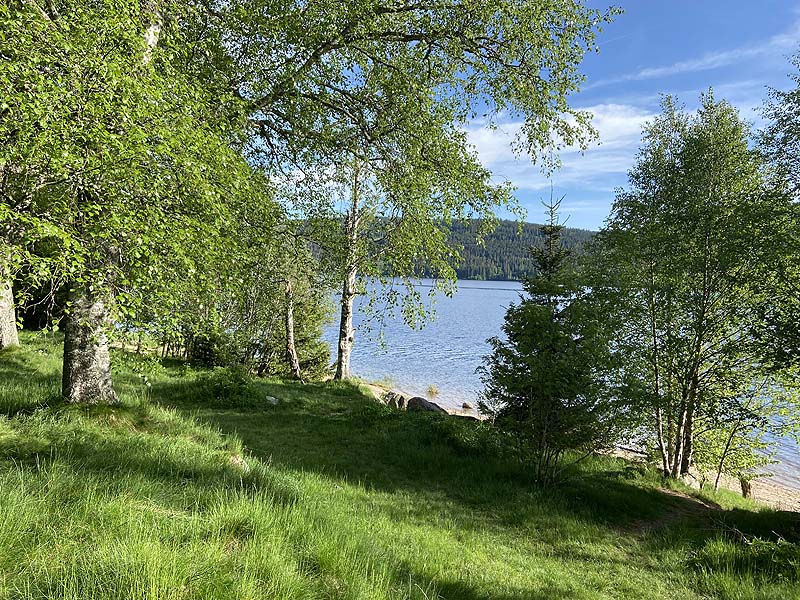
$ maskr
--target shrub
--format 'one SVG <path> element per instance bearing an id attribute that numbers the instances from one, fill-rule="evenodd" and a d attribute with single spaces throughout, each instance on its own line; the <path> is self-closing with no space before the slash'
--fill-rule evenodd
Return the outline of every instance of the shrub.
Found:
<path id="1" fill-rule="evenodd" d="M 203 397 L 213 398 L 212 405 L 225 407 L 236 406 L 250 406 L 262 404 L 258 396 L 258 391 L 253 386 L 251 377 L 246 368 L 240 367 L 219 367 L 209 372 L 201 374 L 198 381 L 200 385 Z"/>

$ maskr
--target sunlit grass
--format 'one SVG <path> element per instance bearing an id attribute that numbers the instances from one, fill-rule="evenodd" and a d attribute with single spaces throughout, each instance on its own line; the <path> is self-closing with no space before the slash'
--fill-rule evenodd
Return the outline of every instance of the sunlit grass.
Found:
<path id="1" fill-rule="evenodd" d="M 797 565 L 764 570 L 773 550 L 765 546 L 755 553 L 729 532 L 769 539 L 797 536 L 796 516 L 768 511 L 728 494 L 703 496 L 721 508 L 705 514 L 687 499 L 659 493 L 660 477 L 610 457 L 591 458 L 558 490 L 538 490 L 491 429 L 448 417 L 398 413 L 369 400 L 360 387 L 342 383 L 302 385 L 277 381 L 254 382 L 225 371 L 208 372 L 116 353 L 116 382 L 124 405 L 113 408 L 66 407 L 57 400 L 60 357 L 57 338 L 28 334 L 23 348 L 0 355 L 0 598 L 147 598 L 446 599 L 489 600 L 573 598 L 800 598 Z M 265 403 L 266 395 L 280 399 L 277 406 Z"/>

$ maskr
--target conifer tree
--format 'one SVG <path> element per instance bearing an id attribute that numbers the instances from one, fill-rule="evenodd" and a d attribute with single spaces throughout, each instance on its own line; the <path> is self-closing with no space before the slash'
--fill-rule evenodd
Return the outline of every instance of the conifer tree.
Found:
<path id="1" fill-rule="evenodd" d="M 510 306 L 502 328 L 506 339 L 496 337 L 489 340 L 493 353 L 485 358 L 482 378 L 486 387 L 481 409 L 495 416 L 496 423 L 516 434 L 524 460 L 529 462 L 535 479 L 546 486 L 557 480 L 568 453 L 576 453 L 576 459 L 609 444 L 613 439 L 613 410 L 607 394 L 607 380 L 603 373 L 610 354 L 575 275 L 570 252 L 563 246 L 561 235 L 564 227 L 558 220 L 559 200 L 546 204 L 548 221 L 543 227 L 543 245 L 532 250 L 538 273 L 524 283 L 525 296 L 519 304 Z"/>

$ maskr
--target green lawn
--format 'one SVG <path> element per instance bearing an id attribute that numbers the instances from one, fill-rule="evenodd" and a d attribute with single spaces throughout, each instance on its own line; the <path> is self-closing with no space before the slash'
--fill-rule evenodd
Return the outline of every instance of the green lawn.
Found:
<path id="1" fill-rule="evenodd" d="M 799 515 L 769 511 L 727 493 L 702 495 L 711 510 L 683 494 L 665 494 L 655 474 L 606 457 L 589 460 L 558 490 L 538 490 L 505 450 L 505 442 L 489 429 L 456 418 L 394 412 L 370 400 L 357 386 L 253 382 L 226 371 L 207 372 L 116 352 L 116 381 L 124 406 L 113 408 L 67 407 L 58 401 L 60 354 L 57 337 L 26 334 L 21 348 L 0 355 L 0 598 L 231 598 L 325 598 L 482 600 L 604 598 L 800 598 L 800 553 L 794 543 L 741 543 L 742 536 L 798 541 Z M 275 407 L 266 401 L 267 395 L 281 399 Z"/>

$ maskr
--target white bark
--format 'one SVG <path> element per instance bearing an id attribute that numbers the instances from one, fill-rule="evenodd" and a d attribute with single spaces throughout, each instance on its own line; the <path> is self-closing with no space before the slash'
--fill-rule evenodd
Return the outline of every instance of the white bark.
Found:
<path id="1" fill-rule="evenodd" d="M 109 347 L 106 329 L 110 324 L 109 313 L 109 300 L 94 293 L 88 284 L 83 284 L 71 292 L 69 312 L 66 316 L 62 381 L 62 394 L 66 402 L 92 404 L 115 404 L 118 400 L 112 385 Z"/>
<path id="2" fill-rule="evenodd" d="M 350 378 L 350 358 L 354 344 L 355 332 L 353 325 L 353 313 L 358 267 L 358 242 L 360 219 L 359 208 L 358 171 L 357 168 L 354 174 L 353 188 L 351 194 L 351 206 L 346 221 L 347 250 L 346 255 L 346 270 L 341 297 L 341 308 L 336 371 L 334 378 L 340 380 Z"/>
<path id="3" fill-rule="evenodd" d="M 350 364 L 350 358 L 354 344 L 355 332 L 353 325 L 353 314 L 354 300 L 356 293 L 356 279 L 357 273 L 355 268 L 351 268 L 347 273 L 343 287 L 341 299 L 341 309 L 336 374 L 335 372 L 335 379 L 347 379 L 351 377 Z"/>
<path id="4" fill-rule="evenodd" d="M 161 29 L 161 25 L 160 22 L 152 22 L 149 26 L 145 33 L 145 43 L 146 45 L 143 60 L 143 64 L 149 64 L 152 59 L 153 52 L 158 42 Z"/>
<path id="5" fill-rule="evenodd" d="M 150 19 L 150 23 L 144 35 L 145 49 L 143 56 L 143 64 L 146 65 L 150 63 L 152 59 L 154 51 L 158 43 L 162 27 L 162 17 L 156 1 L 148 1 L 145 9 L 149 15 Z"/>
<path id="6" fill-rule="evenodd" d="M 0 349 L 6 348 L 19 345 L 19 341 L 16 323 L 16 314 L 9 265 L 10 255 L 7 249 L 0 244 Z"/>
<path id="7" fill-rule="evenodd" d="M 11 283 L 9 279 L 0 273 L 0 349 L 6 348 L 19 345 L 19 341 L 16 322 L 16 314 Z"/>
<path id="8" fill-rule="evenodd" d="M 300 364 L 295 344 L 294 327 L 294 305 L 293 292 L 291 282 L 287 280 L 285 287 L 286 302 L 285 323 L 287 351 L 287 356 L 293 377 L 298 380 L 302 379 Z"/>

